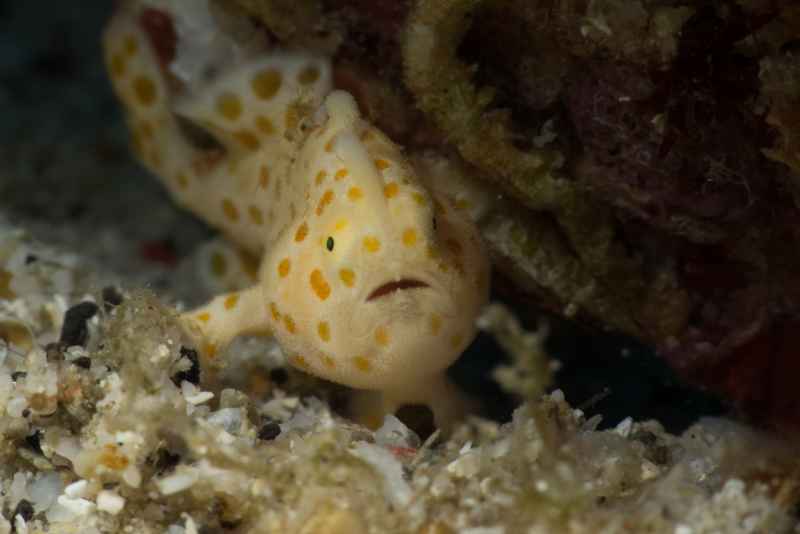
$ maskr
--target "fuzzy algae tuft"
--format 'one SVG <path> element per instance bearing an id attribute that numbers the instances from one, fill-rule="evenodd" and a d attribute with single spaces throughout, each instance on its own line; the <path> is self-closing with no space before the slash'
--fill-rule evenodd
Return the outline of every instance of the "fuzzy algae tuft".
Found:
<path id="1" fill-rule="evenodd" d="M 423 0 L 415 3 L 407 21 L 402 43 L 405 81 L 419 108 L 436 124 L 448 141 L 457 147 L 462 157 L 479 169 L 481 177 L 493 181 L 529 210 L 550 214 L 556 221 L 555 227 L 536 217 L 518 217 L 515 222 L 519 232 L 531 235 L 515 239 L 517 246 L 523 241 L 536 240 L 545 252 L 548 265 L 536 267 L 531 254 L 507 256 L 519 270 L 527 270 L 545 291 L 555 293 L 560 302 L 584 302 L 591 315 L 604 317 L 613 327 L 640 336 L 641 330 L 627 307 L 646 287 L 638 265 L 625 254 L 617 241 L 610 211 L 602 205 L 592 201 L 582 185 L 559 171 L 564 157 L 555 149 L 534 147 L 526 151 L 514 146 L 511 120 L 507 111 L 491 110 L 495 90 L 488 87 L 477 87 L 473 79 L 473 70 L 458 59 L 458 48 L 473 19 L 488 2 L 481 0 L 459 0 L 429 1 Z M 575 284 L 575 277 L 592 280 L 590 284 Z M 542 276 L 546 270 L 556 276 Z M 489 238 L 490 246 L 498 243 Z M 588 285 L 594 287 L 587 293 Z"/>

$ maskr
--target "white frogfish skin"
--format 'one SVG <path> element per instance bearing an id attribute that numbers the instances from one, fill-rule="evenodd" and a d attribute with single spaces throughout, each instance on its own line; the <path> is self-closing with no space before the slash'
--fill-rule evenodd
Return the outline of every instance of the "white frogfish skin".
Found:
<path id="1" fill-rule="evenodd" d="M 201 343 L 205 357 L 212 357 L 234 337 L 245 332 L 276 336 L 294 367 L 351 387 L 382 391 L 397 401 L 436 402 L 423 386 L 441 382 L 444 371 L 475 337 L 475 318 L 488 296 L 489 265 L 475 225 L 448 197 L 430 193 L 401 149 L 361 116 L 352 95 L 333 89 L 330 59 L 310 53 L 275 51 L 231 69 L 189 96 L 173 96 L 180 92 L 160 64 L 146 33 L 137 25 L 137 7 L 128 5 L 117 13 L 105 31 L 104 44 L 112 84 L 124 107 L 138 158 L 165 183 L 175 200 L 224 232 L 232 240 L 261 259 L 256 282 L 251 288 L 214 297 L 210 303 L 184 316 Z M 187 122 L 215 140 L 210 148 L 187 134 Z"/>

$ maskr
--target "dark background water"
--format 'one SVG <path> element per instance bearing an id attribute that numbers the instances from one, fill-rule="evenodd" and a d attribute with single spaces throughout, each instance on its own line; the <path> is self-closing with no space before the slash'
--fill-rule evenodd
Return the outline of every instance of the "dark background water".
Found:
<path id="1" fill-rule="evenodd" d="M 127 148 L 126 134 L 120 113 L 105 76 L 99 42 L 101 30 L 114 4 L 107 0 L 71 2 L 0 0 L 0 216 L 30 230 L 35 236 L 90 257 L 124 277 L 131 284 L 166 290 L 172 285 L 170 258 L 184 255 L 213 233 L 196 219 L 175 209 L 160 186 L 131 160 Z M 702 415 L 724 414 L 724 407 L 716 400 L 682 384 L 648 348 L 620 336 L 594 332 L 552 318 L 548 351 L 563 364 L 554 386 L 563 389 L 569 401 L 590 415 L 602 414 L 605 426 L 614 425 L 628 415 L 637 420 L 655 418 L 677 433 Z M 502 420 L 508 419 L 514 403 L 488 378 L 491 368 L 505 357 L 490 336 L 481 335 L 454 367 L 453 374 L 464 387 L 484 398 L 489 415 Z"/>

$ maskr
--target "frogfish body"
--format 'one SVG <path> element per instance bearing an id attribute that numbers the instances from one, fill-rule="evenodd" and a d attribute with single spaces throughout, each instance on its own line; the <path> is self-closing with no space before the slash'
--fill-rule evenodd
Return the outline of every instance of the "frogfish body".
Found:
<path id="1" fill-rule="evenodd" d="M 352 95 L 333 88 L 331 59 L 306 52 L 274 50 L 222 72 L 200 87 L 183 95 L 141 23 L 142 7 L 126 3 L 111 20 L 103 39 L 113 87 L 125 109 L 135 153 L 145 166 L 162 180 L 176 201 L 219 229 L 240 246 L 261 259 L 256 278 L 251 288 L 221 295 L 182 316 L 207 357 L 212 357 L 239 334 L 271 335 L 278 339 L 292 366 L 350 387 L 381 392 L 367 407 L 379 415 L 404 403 L 430 404 L 438 421 L 443 422 L 459 410 L 453 388 L 444 378 L 444 372 L 475 336 L 475 319 L 488 294 L 489 265 L 475 225 L 445 194 L 435 193 L 398 146 L 362 117 Z"/>

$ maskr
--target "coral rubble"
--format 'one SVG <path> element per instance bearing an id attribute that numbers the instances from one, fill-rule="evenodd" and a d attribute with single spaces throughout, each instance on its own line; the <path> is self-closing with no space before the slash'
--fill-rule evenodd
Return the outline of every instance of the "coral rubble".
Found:
<path id="1" fill-rule="evenodd" d="M 375 432 L 353 424 L 332 410 L 336 391 L 316 383 L 313 397 L 302 374 L 284 370 L 285 361 L 275 346 L 245 343 L 231 351 L 234 358 L 228 370 L 199 369 L 197 356 L 185 348 L 175 312 L 147 292 L 84 291 L 103 281 L 80 260 L 38 245 L 4 227 L 0 245 L 14 297 L 0 302 L 2 316 L 26 326 L 30 340 L 4 337 L 0 345 L 1 509 L 0 532 L 196 532 L 407 533 L 494 532 L 672 532 L 791 533 L 800 527 L 791 514 L 800 497 L 796 457 L 788 445 L 725 419 L 703 419 L 679 436 L 666 433 L 658 423 L 625 420 L 614 429 L 598 430 L 599 416 L 589 418 L 569 405 L 559 391 L 525 402 L 506 425 L 473 418 L 444 438 L 438 431 L 424 440 L 392 415 Z M 492 308 L 482 320 L 482 326 L 507 340 L 516 362 L 500 377 L 516 392 L 531 395 L 539 390 L 522 355 L 540 351 L 541 334 L 526 333 L 500 308 Z M 36 264 L 17 260 L 33 253 L 44 259 L 61 278 L 40 277 Z M 41 292 L 44 280 L 61 280 L 49 295 Z M 72 327 L 86 334 L 63 338 Z"/>

